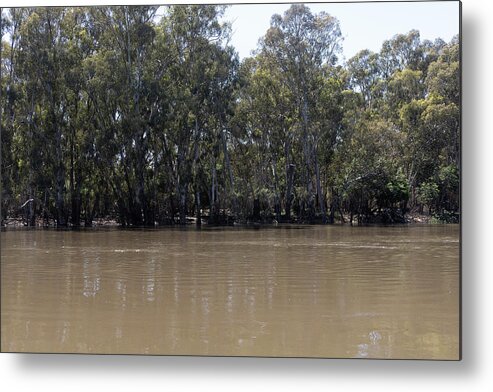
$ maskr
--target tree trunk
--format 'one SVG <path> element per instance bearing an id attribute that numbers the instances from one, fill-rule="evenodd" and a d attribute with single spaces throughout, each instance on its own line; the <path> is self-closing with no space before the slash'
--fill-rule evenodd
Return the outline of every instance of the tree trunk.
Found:
<path id="1" fill-rule="evenodd" d="M 224 158 L 226 167 L 228 173 L 229 181 L 231 196 L 233 211 L 233 215 L 235 219 L 238 211 L 237 206 L 237 201 L 234 188 L 234 178 L 227 147 L 227 140 L 225 134 L 225 130 L 221 130 L 221 136 L 223 147 Z"/>
<path id="2" fill-rule="evenodd" d="M 286 165 L 286 181 L 287 185 L 286 187 L 285 204 L 285 208 L 286 220 L 289 221 L 291 220 L 291 214 L 292 194 L 292 190 L 293 186 L 294 176 L 295 165 L 290 163 Z"/>
<path id="3" fill-rule="evenodd" d="M 257 198 L 255 198 L 253 202 L 253 211 L 252 218 L 253 216 L 253 221 L 257 222 L 260 221 L 260 209 L 261 211 L 260 204 L 260 200 Z"/>
<path id="4" fill-rule="evenodd" d="M 277 223 L 278 222 L 280 222 L 281 218 L 281 203 L 280 199 L 281 199 L 279 188 L 277 170 L 277 160 L 275 154 L 273 154 L 273 166 L 274 180 L 275 202 L 274 209 Z"/>
<path id="5" fill-rule="evenodd" d="M 308 136 L 309 122 L 308 104 L 307 93 L 306 88 L 303 82 L 303 89 L 301 106 L 302 126 L 303 133 L 302 136 L 303 148 L 303 152 L 305 164 L 305 178 L 307 194 L 306 193 L 305 201 L 307 205 L 308 211 L 308 218 L 310 221 L 313 220 L 315 210 L 314 205 L 313 188 L 311 170 L 312 157 L 311 156 L 313 150 Z"/>
<path id="6" fill-rule="evenodd" d="M 186 216 L 187 210 L 186 212 L 187 196 L 187 185 L 182 182 L 180 182 L 178 186 L 179 188 L 179 219 L 180 225 L 185 225 L 186 223 Z"/>
<path id="7" fill-rule="evenodd" d="M 285 205 L 285 219 L 290 222 L 291 218 L 292 191 L 293 186 L 295 165 L 291 163 L 290 158 L 290 140 L 286 140 L 284 147 L 284 151 L 286 164 L 285 168 L 286 172 L 286 182 Z"/>
<path id="8" fill-rule="evenodd" d="M 35 207 L 34 203 L 35 203 L 31 186 L 29 186 L 28 199 L 32 201 L 28 203 L 27 208 L 27 226 L 32 227 L 36 226 L 35 225 Z"/>
<path id="9" fill-rule="evenodd" d="M 71 141 L 70 156 L 70 184 L 71 206 L 71 222 L 74 227 L 80 227 L 80 178 L 77 181 L 75 171 L 76 173 L 75 164 L 75 129 L 72 129 Z"/>
<path id="10" fill-rule="evenodd" d="M 137 180 L 135 196 L 135 203 L 136 213 L 138 213 L 138 220 L 137 224 L 152 225 L 153 223 L 148 210 L 147 201 L 145 191 L 145 182 L 144 169 L 145 163 L 144 138 L 143 134 L 139 134 L 137 138 L 136 148 L 137 150 L 136 174 Z"/>
<path id="11" fill-rule="evenodd" d="M 187 206 L 188 190 L 187 171 L 185 159 L 185 155 L 182 147 L 178 152 L 178 186 L 179 210 L 179 221 L 180 225 L 185 225 L 186 223 Z"/>
<path id="12" fill-rule="evenodd" d="M 216 170 L 216 161 L 213 157 L 212 164 L 211 186 L 210 207 L 210 215 L 209 219 L 212 224 L 217 224 L 218 222 L 218 215 L 219 211 L 217 203 L 218 198 L 217 193 L 216 179 L 217 175 Z"/>
<path id="13" fill-rule="evenodd" d="M 63 163 L 62 151 L 61 147 L 62 139 L 62 133 L 59 126 L 56 131 L 55 143 L 56 147 L 57 166 L 56 171 L 56 200 L 57 222 L 57 227 L 66 227 L 67 223 L 65 215 L 65 169 Z"/>
<path id="14" fill-rule="evenodd" d="M 202 215 L 200 211 L 201 207 L 200 202 L 200 191 L 197 189 L 195 189 L 195 223 L 197 226 L 198 227 L 202 226 Z"/>
<path id="15" fill-rule="evenodd" d="M 201 226 L 201 210 L 200 191 L 198 170 L 197 165 L 198 165 L 199 153 L 200 153 L 199 149 L 200 129 L 197 117 L 196 115 L 195 126 L 194 151 L 193 168 L 194 176 L 193 180 L 194 184 L 195 208 L 196 224 L 197 228 Z"/>
<path id="16" fill-rule="evenodd" d="M 317 152 L 314 148 L 313 156 L 315 168 L 316 178 L 316 184 L 319 204 L 322 217 L 322 221 L 325 225 L 327 222 L 326 209 L 324 197 L 322 190 L 321 184 L 320 173 L 318 162 Z"/>
<path id="17" fill-rule="evenodd" d="M 335 200 L 331 200 L 333 201 L 330 204 L 330 211 L 328 219 L 328 223 L 333 224 L 334 224 L 335 220 L 335 216 L 336 204 Z"/>

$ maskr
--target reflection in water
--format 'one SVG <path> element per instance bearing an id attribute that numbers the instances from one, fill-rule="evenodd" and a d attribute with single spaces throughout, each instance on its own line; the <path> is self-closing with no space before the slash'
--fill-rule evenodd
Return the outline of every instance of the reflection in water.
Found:
<path id="1" fill-rule="evenodd" d="M 94 297 L 100 289 L 100 285 L 101 279 L 98 273 L 99 267 L 99 257 L 96 257 L 94 261 L 92 261 L 87 258 L 83 260 L 83 281 L 84 279 L 83 288 L 83 292 L 82 292 L 85 297 Z"/>
<path id="2" fill-rule="evenodd" d="M 153 258 L 152 258 L 148 260 L 147 265 L 145 284 L 143 290 L 145 294 L 147 301 L 152 302 L 155 298 L 154 294 L 155 288 L 155 273 L 156 275 L 155 266 L 155 262 Z"/>
<path id="3" fill-rule="evenodd" d="M 421 226 L 384 228 L 315 227 L 308 226 L 298 229 L 280 227 L 262 230 L 233 229 L 175 230 L 90 230 L 84 231 L 14 230 L 1 233 L 2 303 L 2 351 L 228 355 L 457 359 L 459 343 L 459 231 L 457 226 Z"/>

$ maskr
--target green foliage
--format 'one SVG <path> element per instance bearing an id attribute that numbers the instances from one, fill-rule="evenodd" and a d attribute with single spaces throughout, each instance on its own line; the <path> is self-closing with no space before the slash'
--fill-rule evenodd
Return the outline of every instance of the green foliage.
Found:
<path id="1" fill-rule="evenodd" d="M 431 181 L 429 182 L 424 182 L 418 187 L 417 192 L 418 196 L 417 197 L 419 202 L 430 207 L 431 208 L 435 204 L 439 194 L 439 185 Z"/>
<path id="2" fill-rule="evenodd" d="M 421 41 L 418 30 L 395 36 L 384 42 L 379 52 L 361 51 L 343 65 L 336 65 L 343 41 L 338 19 L 325 13 L 313 13 L 305 5 L 293 5 L 284 14 L 274 16 L 254 55 L 241 61 L 230 43 L 231 25 L 221 21 L 225 7 L 213 5 L 164 6 L 160 17 L 156 6 L 14 8 L 3 12 L 1 56 L 2 128 L 2 218 L 22 215 L 29 226 L 38 220 L 63 226 L 91 225 L 94 219 L 114 219 L 123 225 L 184 224 L 190 216 L 217 224 L 252 220 L 314 222 L 332 222 L 336 217 L 355 216 L 358 222 L 399 222 L 405 212 L 429 208 L 437 221 L 456 221 L 459 213 L 460 110 L 459 49 L 457 37 L 449 43 Z M 32 198 L 34 202 L 21 209 L 24 202 Z"/>
<path id="3" fill-rule="evenodd" d="M 450 166 L 441 167 L 439 171 L 439 178 L 442 185 L 447 189 L 456 189 L 459 185 L 459 174 L 457 166 L 453 165 L 448 165 Z"/>
<path id="4" fill-rule="evenodd" d="M 407 202 L 410 194 L 409 189 L 409 184 L 406 178 L 402 172 L 398 172 L 396 176 L 391 179 L 386 185 L 386 190 L 388 195 L 387 200 L 392 204 L 403 202 Z"/>

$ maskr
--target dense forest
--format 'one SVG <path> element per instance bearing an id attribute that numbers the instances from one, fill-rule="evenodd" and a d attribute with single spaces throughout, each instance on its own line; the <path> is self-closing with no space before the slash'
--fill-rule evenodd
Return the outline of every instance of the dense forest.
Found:
<path id="1" fill-rule="evenodd" d="M 3 9 L 1 27 L 1 207 L 2 225 L 19 218 L 25 225 L 90 226 L 97 220 L 113 220 L 124 226 L 149 226 L 193 222 L 215 224 L 255 222 L 343 223 L 404 222 L 405 215 L 413 212 L 432 216 L 441 221 L 455 222 L 459 220 L 460 106 L 459 37 L 450 42 L 421 40 L 418 30 L 388 38 L 377 54 L 365 49 L 343 63 L 339 60 L 343 41 L 338 19 L 326 13 L 313 14 L 307 6 L 294 5 L 282 15 L 272 15 L 271 24 L 252 56 L 241 61 L 230 43 L 231 25 L 223 22 L 224 7 L 208 5 L 178 6 L 136 6 Z"/>

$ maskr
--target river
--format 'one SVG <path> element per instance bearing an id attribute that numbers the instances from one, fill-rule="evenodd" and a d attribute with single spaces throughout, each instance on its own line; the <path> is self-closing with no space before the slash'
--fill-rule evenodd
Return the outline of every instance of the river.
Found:
<path id="1" fill-rule="evenodd" d="M 1 232 L 1 350 L 10 352 L 124 353 L 133 354 L 274 356 L 305 357 L 458 359 L 459 354 L 459 225 L 415 225 L 394 227 L 305 226 L 270 227 L 257 229 L 247 228 L 162 229 L 150 230 L 97 229 L 74 231 L 40 230 L 9 230 Z"/>

